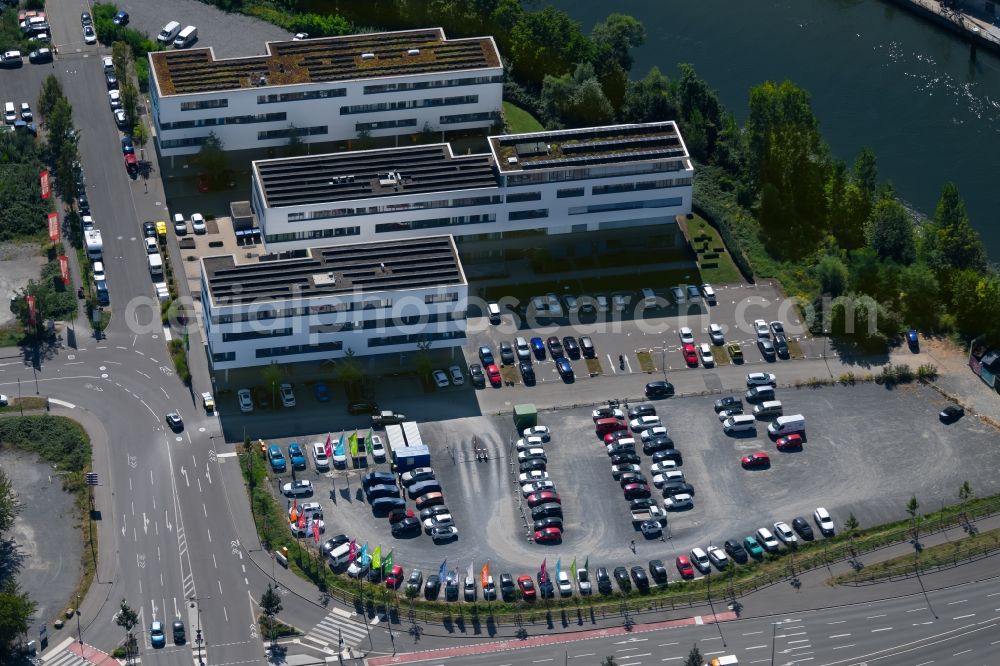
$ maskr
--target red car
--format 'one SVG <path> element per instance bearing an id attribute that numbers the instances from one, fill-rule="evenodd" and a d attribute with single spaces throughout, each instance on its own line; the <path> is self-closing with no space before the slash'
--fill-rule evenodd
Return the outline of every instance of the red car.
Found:
<path id="1" fill-rule="evenodd" d="M 778 438 L 776 441 L 776 446 L 779 451 L 794 450 L 802 449 L 803 441 L 801 435 L 797 433 L 793 433 L 783 437 Z"/>
<path id="2" fill-rule="evenodd" d="M 494 363 L 486 366 L 486 373 L 492 386 L 495 387 L 500 387 L 502 383 L 502 380 L 500 372 L 498 368 Z"/>
<path id="3" fill-rule="evenodd" d="M 136 157 L 133 153 L 128 153 L 124 155 L 124 159 L 126 167 L 127 172 L 131 175 L 135 175 L 138 170 L 138 165 Z"/>
<path id="4" fill-rule="evenodd" d="M 626 429 L 606 434 L 603 440 L 606 445 L 614 443 L 622 439 L 632 439 L 634 435 Z"/>
<path id="5" fill-rule="evenodd" d="M 688 557 L 684 555 L 679 555 L 676 559 L 676 566 L 678 571 L 683 578 L 688 579 L 693 578 L 695 574 L 694 569 Z"/>
<path id="6" fill-rule="evenodd" d="M 385 580 L 385 586 L 390 589 L 395 589 L 399 587 L 403 581 L 403 568 L 399 565 L 393 565 L 391 571 L 387 576 Z"/>
<path id="7" fill-rule="evenodd" d="M 648 484 L 644 483 L 629 483 L 623 487 L 623 493 L 626 500 L 649 498 L 651 494 Z"/>
<path id="8" fill-rule="evenodd" d="M 528 506 L 533 508 L 538 505 L 546 503 L 556 503 L 561 504 L 561 500 L 557 492 L 547 490 L 534 492 L 526 498 Z"/>
<path id="9" fill-rule="evenodd" d="M 518 587 L 520 588 L 523 598 L 527 600 L 536 598 L 536 592 L 533 580 L 530 576 L 524 575 L 520 575 L 517 580 Z"/>
<path id="10" fill-rule="evenodd" d="M 743 469 L 769 468 L 770 462 L 769 456 L 765 452 L 759 451 L 743 457 L 741 461 Z"/>
<path id="11" fill-rule="evenodd" d="M 684 344 L 682 350 L 686 363 L 690 366 L 698 366 L 698 357 L 695 346 L 692 344 Z"/>
<path id="12" fill-rule="evenodd" d="M 399 508 L 389 512 L 388 517 L 390 524 L 395 524 L 407 517 L 414 517 L 415 515 L 413 509 L 407 509 Z"/>
<path id="13" fill-rule="evenodd" d="M 537 543 L 549 543 L 561 541 L 562 530 L 555 527 L 548 527 L 534 532 L 534 541 Z"/>

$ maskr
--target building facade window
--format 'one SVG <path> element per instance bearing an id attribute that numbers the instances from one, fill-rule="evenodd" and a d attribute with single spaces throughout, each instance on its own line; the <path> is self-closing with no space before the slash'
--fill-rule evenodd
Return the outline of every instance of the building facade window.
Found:
<path id="1" fill-rule="evenodd" d="M 512 211 L 508 213 L 508 220 L 512 221 L 519 220 L 546 218 L 548 217 L 548 209 L 533 209 L 535 210 Z"/>
<path id="2" fill-rule="evenodd" d="M 227 125 L 285 121 L 288 113 L 282 112 L 275 113 L 261 114 L 202 119 L 160 123 L 160 127 L 163 131 L 201 127 L 220 126 Z"/>
<path id="3" fill-rule="evenodd" d="M 446 115 L 439 116 L 439 121 L 441 125 L 477 122 L 494 122 L 498 117 L 497 112 L 478 112 L 476 113 Z"/>
<path id="4" fill-rule="evenodd" d="M 662 189 L 679 186 L 691 185 L 693 179 L 687 178 L 669 179 L 650 181 L 644 181 L 612 184 L 606 185 L 597 185 L 593 186 L 592 191 L 593 195 L 600 195 L 627 192 L 636 191 L 642 191 L 656 189 Z"/>
<path id="5" fill-rule="evenodd" d="M 304 231 L 276 234 L 270 234 L 265 237 L 266 243 L 279 242 L 285 242 L 321 238 L 346 237 L 360 234 L 360 226 L 346 227 L 332 228 L 309 231 Z"/>
<path id="6" fill-rule="evenodd" d="M 289 223 L 303 221 L 388 213 L 396 213 L 411 210 L 426 210 L 444 208 L 496 205 L 502 203 L 502 197 L 498 195 L 475 197 L 464 197 L 448 200 L 441 200 L 392 204 L 377 206 L 350 208 L 326 209 L 303 212 L 289 213 L 287 219 Z"/>
<path id="7" fill-rule="evenodd" d="M 425 296 L 425 304 L 456 302 L 458 299 L 458 294 L 454 292 L 439 294 L 430 294 Z"/>
<path id="8" fill-rule="evenodd" d="M 466 335 L 464 331 L 449 331 L 437 333 L 423 333 L 377 337 L 373 337 L 368 340 L 368 347 L 374 347 L 391 346 L 405 344 L 414 344 L 442 340 L 464 339 Z"/>
<path id="9" fill-rule="evenodd" d="M 324 343 L 265 348 L 257 349 L 255 353 L 257 358 L 266 358 L 305 354 L 335 351 L 341 351 L 344 344 L 340 341 L 332 341 Z"/>
<path id="10" fill-rule="evenodd" d="M 513 193 L 507 195 L 506 200 L 509 203 L 541 200 L 541 193 L 537 191 L 534 192 Z"/>
<path id="11" fill-rule="evenodd" d="M 569 208 L 568 213 L 572 215 L 624 210 L 628 210 L 650 208 L 659 208 L 680 206 L 683 200 L 680 196 L 671 198 L 657 199 L 641 201 L 620 202 L 616 203 L 574 207 Z"/>
<path id="12" fill-rule="evenodd" d="M 235 352 L 231 352 L 215 353 L 212 354 L 212 359 L 213 363 L 231 362 L 235 360 Z"/>
<path id="13" fill-rule="evenodd" d="M 186 111 L 210 109 L 221 108 L 227 108 L 229 102 L 228 98 L 222 98 L 218 99 L 209 99 L 187 102 L 181 102 L 180 107 L 180 111 Z"/>
<path id="14" fill-rule="evenodd" d="M 392 102 L 382 102 L 378 103 L 344 106 L 340 107 L 340 115 L 364 114 L 380 112 L 455 105 L 474 104 L 478 103 L 479 95 L 460 96 L 437 98 L 428 98 L 416 100 L 403 100 Z"/>
<path id="15" fill-rule="evenodd" d="M 355 128 L 356 132 L 373 131 L 404 127 L 415 127 L 417 124 L 417 118 L 400 119 L 360 123 L 355 123 Z"/>
<path id="16" fill-rule="evenodd" d="M 391 92 L 409 91 L 435 88 L 493 84 L 503 84 L 503 75 L 494 75 L 496 76 L 470 77 L 451 79 L 442 79 L 426 81 L 395 83 L 364 86 L 362 94 L 379 94 Z"/>
<path id="17" fill-rule="evenodd" d="M 198 146 L 204 145 L 208 138 L 208 136 L 201 136 L 199 137 L 191 137 L 176 139 L 160 139 L 159 142 L 160 146 L 165 149 Z"/>
<path id="18" fill-rule="evenodd" d="M 258 132 L 258 140 L 287 139 L 294 135 L 303 136 L 326 135 L 328 132 L 328 126 L 324 125 L 323 126 L 303 127 L 292 127 L 280 129 L 262 131 Z"/>
<path id="19" fill-rule="evenodd" d="M 578 168 L 555 169 L 551 171 L 511 174 L 503 176 L 504 184 L 509 187 L 531 185 L 541 183 L 580 180 L 596 180 L 620 176 L 626 176 L 678 171 L 688 167 L 682 159 L 637 163 L 630 165 L 597 166 Z"/>
<path id="20" fill-rule="evenodd" d="M 578 197 L 583 196 L 585 192 L 585 188 L 581 187 L 576 188 L 571 188 L 561 189 L 557 190 L 557 198 L 563 198 Z"/>
<path id="21" fill-rule="evenodd" d="M 259 339 L 263 338 L 288 336 L 292 334 L 292 330 L 289 326 L 285 328 L 268 330 L 225 333 L 222 336 L 223 342 L 233 342 L 238 341 Z"/>
<path id="22" fill-rule="evenodd" d="M 495 214 L 475 215 L 400 222 L 375 224 L 375 233 L 389 233 L 403 231 L 425 229 L 473 224 L 490 223 L 495 221 Z"/>
<path id="23" fill-rule="evenodd" d="M 328 89 L 262 95 L 257 95 L 257 104 L 265 104 L 312 100 L 329 98 L 342 97 L 346 96 L 346 88 L 334 88 Z"/>

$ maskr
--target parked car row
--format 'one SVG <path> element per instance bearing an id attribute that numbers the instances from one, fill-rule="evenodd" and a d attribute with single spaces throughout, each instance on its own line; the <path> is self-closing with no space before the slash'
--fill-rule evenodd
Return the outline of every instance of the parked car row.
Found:
<path id="1" fill-rule="evenodd" d="M 651 288 L 644 288 L 636 292 L 616 293 L 609 296 L 604 294 L 588 295 L 565 295 L 560 297 L 553 293 L 531 297 L 523 308 L 526 314 L 549 318 L 560 318 L 578 313 L 587 314 L 610 312 L 624 312 L 633 302 L 643 310 L 664 305 L 681 305 L 698 302 L 703 299 L 709 305 L 716 305 L 716 295 L 713 287 L 709 284 L 702 285 L 687 285 L 668 288 L 665 296 L 660 296 Z M 492 303 L 488 305 L 489 320 L 496 325 L 500 323 L 499 305 Z"/>
<path id="2" fill-rule="evenodd" d="M 564 528 L 564 516 L 560 497 L 554 485 L 548 478 L 546 446 L 551 440 L 551 433 L 547 425 L 528 427 L 522 432 L 522 436 L 516 443 L 516 454 L 518 465 L 518 482 L 521 487 L 522 495 L 529 510 L 533 529 L 533 540 L 537 543 L 556 543 L 561 541 Z"/>

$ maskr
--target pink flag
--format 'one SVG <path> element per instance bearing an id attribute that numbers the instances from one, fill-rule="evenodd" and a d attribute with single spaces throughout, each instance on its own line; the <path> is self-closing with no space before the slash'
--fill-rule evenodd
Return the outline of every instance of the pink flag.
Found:
<path id="1" fill-rule="evenodd" d="M 540 568 L 539 577 L 539 583 L 545 583 L 548 579 L 548 575 L 546 567 L 546 560 L 544 558 Z"/>
<path id="2" fill-rule="evenodd" d="M 327 439 L 325 443 L 325 453 L 328 458 L 332 458 L 333 454 L 332 446 L 332 442 L 330 433 L 328 433 Z"/>
<path id="3" fill-rule="evenodd" d="M 319 521 L 313 521 L 312 530 L 313 535 L 315 543 L 319 543 L 320 539 L 320 530 Z"/>
<path id="4" fill-rule="evenodd" d="M 298 528 L 301 529 L 305 529 L 306 525 L 306 516 L 304 512 L 299 516 L 298 524 Z"/>
<path id="5" fill-rule="evenodd" d="M 356 557 L 356 541 L 352 539 L 350 542 L 349 547 L 348 561 L 353 562 Z"/>

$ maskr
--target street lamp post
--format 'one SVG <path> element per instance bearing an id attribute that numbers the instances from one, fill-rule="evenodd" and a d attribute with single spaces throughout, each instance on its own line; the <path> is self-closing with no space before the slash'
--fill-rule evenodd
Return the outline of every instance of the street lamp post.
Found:
<path id="1" fill-rule="evenodd" d="M 81 616 L 79 605 L 81 601 L 81 598 L 78 594 L 75 612 L 77 622 L 78 636 L 78 641 L 80 648 L 81 659 L 82 663 L 86 663 L 86 659 L 84 657 L 84 643 L 82 637 L 82 632 L 80 616 Z"/>

